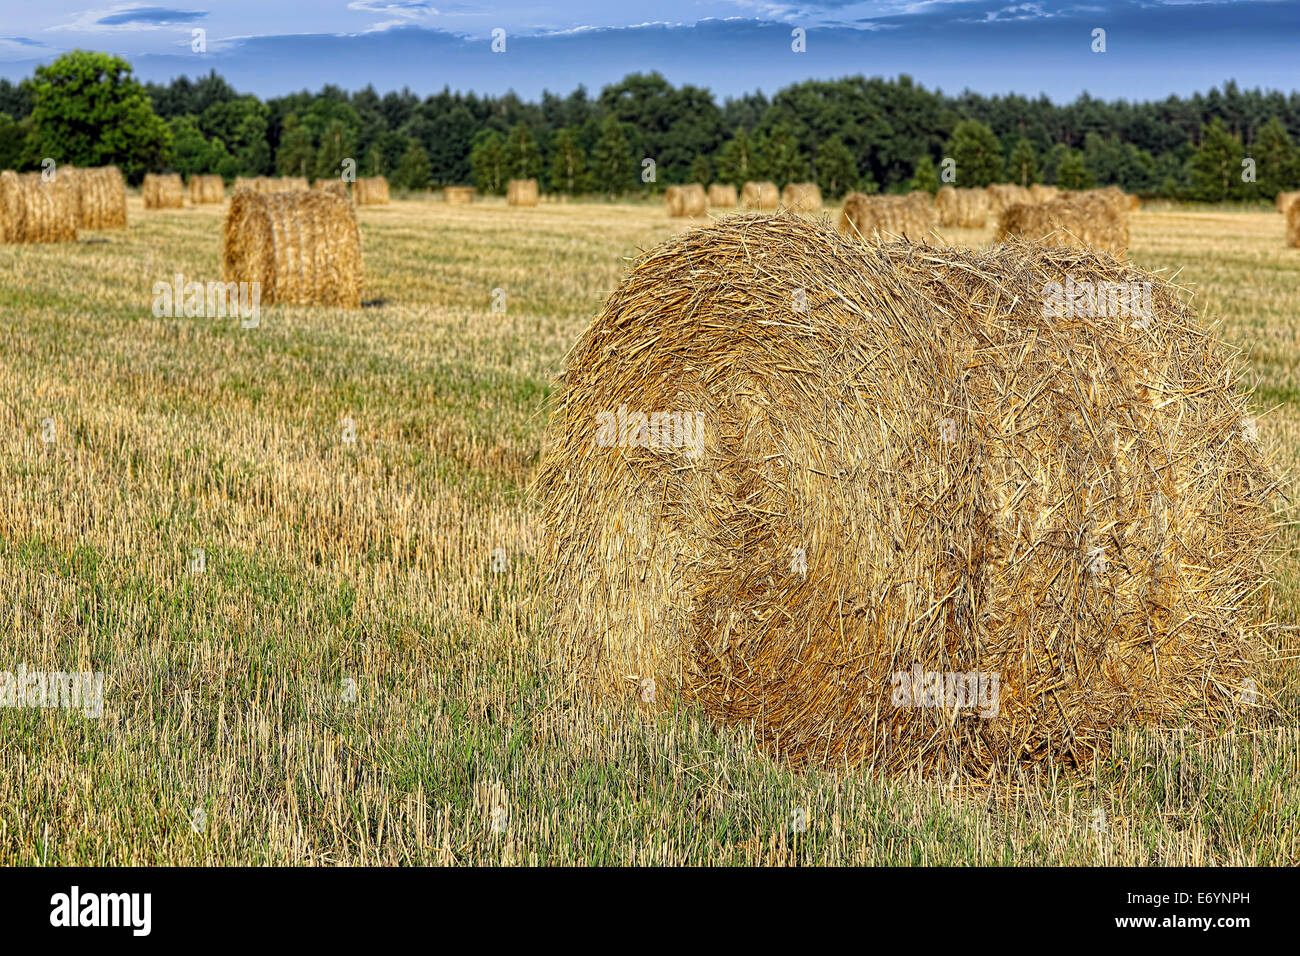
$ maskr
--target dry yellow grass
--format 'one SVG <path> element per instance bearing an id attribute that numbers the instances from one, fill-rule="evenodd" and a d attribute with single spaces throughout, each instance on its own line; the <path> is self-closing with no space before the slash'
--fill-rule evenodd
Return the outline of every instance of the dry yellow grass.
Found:
<path id="1" fill-rule="evenodd" d="M 96 722 L 59 710 L 0 709 L 0 864 L 491 864 L 1292 865 L 1300 864 L 1299 735 L 1293 727 L 1256 733 L 1118 732 L 1111 759 L 1072 777 L 1040 775 L 980 788 L 941 780 L 883 781 L 871 773 L 792 775 L 759 754 L 748 730 L 718 730 L 692 712 L 654 714 L 634 701 L 594 708 L 577 704 L 555 669 L 539 592 L 537 507 L 524 497 L 541 445 L 548 381 L 634 257 L 680 229 L 657 204 L 544 206 L 529 213 L 530 229 L 500 200 L 463 207 L 409 201 L 357 212 L 366 253 L 366 308 L 271 307 L 255 330 L 221 318 L 156 318 L 149 309 L 151 284 L 176 274 L 216 280 L 222 209 L 211 205 L 147 218 L 132 195 L 129 227 L 96 244 L 0 247 L 0 467 L 8 493 L 0 498 L 0 667 L 89 668 L 106 673 L 105 716 Z M 1300 298 L 1279 215 L 1197 211 L 1134 214 L 1130 257 L 1145 269 L 1168 269 L 1247 357 L 1260 404 L 1278 407 L 1257 425 L 1288 471 L 1300 464 L 1300 354 L 1294 333 Z M 1296 713 L 1295 647 L 1281 647 L 1262 691 Z M 1279 616 L 1298 621 L 1294 559 L 1280 562 Z M 986 246 L 992 230 L 953 230 L 950 239 Z M 793 810 L 806 809 L 806 832 L 791 827 Z M 206 570 L 188 570 L 201 547 Z"/>

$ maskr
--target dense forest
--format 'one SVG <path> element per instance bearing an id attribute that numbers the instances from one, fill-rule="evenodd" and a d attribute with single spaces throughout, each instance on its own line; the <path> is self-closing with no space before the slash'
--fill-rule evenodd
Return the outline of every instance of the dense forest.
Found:
<path id="1" fill-rule="evenodd" d="M 537 102 L 445 90 L 423 97 L 411 92 L 346 91 L 334 86 L 264 100 L 237 92 L 215 71 L 198 79 L 180 77 L 165 85 L 137 83 L 126 61 L 105 54 L 79 52 L 65 55 L 18 84 L 0 79 L 0 168 L 38 168 L 46 157 L 81 165 L 117 163 L 134 183 L 146 172 L 168 169 L 187 174 L 337 176 L 345 159 L 354 159 L 358 175 L 385 174 L 396 186 L 413 189 L 469 183 L 488 193 L 502 193 L 510 178 L 535 178 L 549 191 L 610 196 L 692 181 L 814 180 L 833 198 L 851 189 L 901 191 L 915 187 L 936 189 L 946 169 L 955 171 L 957 186 L 981 186 L 993 181 L 1044 182 L 1075 188 L 1115 184 L 1130 192 L 1202 200 L 1271 198 L 1278 190 L 1300 188 L 1300 93 L 1240 89 L 1232 80 L 1208 92 L 1150 102 L 1102 101 L 1084 94 L 1066 105 L 1017 95 L 987 96 L 968 91 L 954 97 L 922 87 L 906 76 L 804 81 L 767 96 L 757 92 L 719 102 L 706 88 L 672 85 L 656 73 L 632 74 L 592 95 L 582 86 L 564 96 L 545 92 Z"/>

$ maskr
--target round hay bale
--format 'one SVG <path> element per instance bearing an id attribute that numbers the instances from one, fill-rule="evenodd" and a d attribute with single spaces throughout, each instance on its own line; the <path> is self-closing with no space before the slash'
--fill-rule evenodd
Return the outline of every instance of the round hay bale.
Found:
<path id="1" fill-rule="evenodd" d="M 720 720 L 751 725 L 763 746 L 793 763 L 985 774 L 1018 762 L 1087 765 L 1120 723 L 1214 726 L 1234 712 L 1245 679 L 1258 679 L 1267 617 L 1263 553 L 1274 531 L 1272 478 L 1244 423 L 1249 410 L 1221 347 L 1164 281 L 1103 255 L 1014 244 L 983 252 L 850 242 L 821 223 L 786 216 L 733 218 L 673 237 L 637 261 L 573 349 L 556 390 L 535 492 L 542 512 L 543 567 L 552 600 L 551 636 L 565 677 L 599 695 L 652 679 Z M 1152 282 L 1152 322 L 1047 314 L 1049 282 Z"/>
<path id="2" fill-rule="evenodd" d="M 683 186 L 669 186 L 665 193 L 665 203 L 670 217 L 702 217 L 706 215 L 708 206 L 706 194 L 701 184 L 696 183 Z"/>
<path id="3" fill-rule="evenodd" d="M 388 205 L 390 201 L 390 194 L 388 181 L 382 176 L 376 176 L 356 180 L 353 187 L 353 194 L 357 205 Z"/>
<path id="4" fill-rule="evenodd" d="M 782 205 L 788 209 L 798 212 L 815 212 L 821 209 L 822 199 L 819 188 L 816 183 L 808 182 L 804 183 L 790 183 L 786 185 L 782 193 Z"/>
<path id="5" fill-rule="evenodd" d="M 995 218 L 1001 214 L 1003 210 L 1014 204 L 1029 204 L 1035 201 L 1028 189 L 1017 184 L 992 184 L 987 187 L 986 191 L 989 197 L 989 211 Z"/>
<path id="6" fill-rule="evenodd" d="M 79 221 L 79 191 L 76 175 L 57 174 L 48 181 L 39 173 L 20 174 L 10 171 L 0 172 L 0 241 L 19 244 L 73 241 L 77 240 Z"/>
<path id="7" fill-rule="evenodd" d="M 142 195 L 145 209 L 178 209 L 183 207 L 184 188 L 179 174 L 150 174 L 145 175 L 142 185 Z"/>
<path id="8" fill-rule="evenodd" d="M 1300 247 L 1300 202 L 1294 201 L 1288 205 L 1286 213 L 1287 244 L 1292 247 Z"/>
<path id="9" fill-rule="evenodd" d="M 1011 238 L 1019 238 L 1046 246 L 1090 248 L 1123 255 L 1129 244 L 1129 226 L 1126 200 L 1121 204 L 1112 197 L 1095 191 L 1041 204 L 1019 204 L 1006 208 L 1000 217 L 995 241 L 1001 242 Z"/>
<path id="10" fill-rule="evenodd" d="M 741 207 L 746 210 L 776 210 L 780 203 L 780 194 L 774 182 L 764 182 L 747 182 L 743 185 L 741 195 Z"/>
<path id="11" fill-rule="evenodd" d="M 363 273 L 360 236 L 352 204 L 327 191 L 297 191 L 286 193 L 261 193 L 247 189 L 238 191 L 232 199 L 223 228 L 223 275 L 226 282 L 259 282 L 262 304 L 319 305 L 359 308 Z"/>
<path id="12" fill-rule="evenodd" d="M 539 204 L 539 191 L 537 182 L 534 178 L 525 180 L 509 180 L 507 190 L 507 205 L 532 207 Z"/>
<path id="13" fill-rule="evenodd" d="M 312 186 L 312 191 L 322 192 L 336 196 L 351 203 L 352 197 L 347 184 L 338 178 L 317 179 Z"/>
<path id="14" fill-rule="evenodd" d="M 1286 192 L 1279 192 L 1275 199 L 1275 204 L 1277 211 L 1285 216 L 1290 205 L 1298 198 L 1300 198 L 1300 191 L 1290 191 Z"/>
<path id="15" fill-rule="evenodd" d="M 738 195 L 735 186 L 728 184 L 714 183 L 709 186 L 707 197 L 709 207 L 735 208 L 738 204 Z"/>
<path id="16" fill-rule="evenodd" d="M 444 199 L 448 205 L 467 205 L 472 204 L 475 196 L 475 188 L 467 186 L 448 186 L 444 188 Z"/>
<path id="17" fill-rule="evenodd" d="M 189 182 L 190 203 L 194 205 L 207 204 L 219 204 L 223 202 L 225 197 L 224 185 L 221 175 L 191 175 Z"/>
<path id="18" fill-rule="evenodd" d="M 1127 211 L 1139 211 L 1141 207 L 1141 200 L 1139 196 L 1135 194 L 1129 194 L 1127 197 Z"/>
<path id="19" fill-rule="evenodd" d="M 960 189 L 947 185 L 940 188 L 934 199 L 934 208 L 938 226 L 982 229 L 985 225 L 989 207 L 989 196 L 985 190 L 975 189 Z"/>
<path id="20" fill-rule="evenodd" d="M 56 175 L 72 175 L 77 193 L 79 228 L 97 230 L 127 227 L 125 180 L 116 166 L 88 168 L 75 168 L 63 166 Z"/>
<path id="21" fill-rule="evenodd" d="M 901 237 L 924 242 L 937 226 L 936 213 L 927 193 L 913 193 L 906 196 L 892 196 L 866 195 L 855 192 L 846 197 L 839 224 L 840 231 L 852 237 L 868 240 L 875 238 Z"/>
<path id="22" fill-rule="evenodd" d="M 1035 183 L 1028 186 L 1030 201 L 1037 203 L 1046 202 L 1058 198 L 1059 189 L 1055 186 Z"/>

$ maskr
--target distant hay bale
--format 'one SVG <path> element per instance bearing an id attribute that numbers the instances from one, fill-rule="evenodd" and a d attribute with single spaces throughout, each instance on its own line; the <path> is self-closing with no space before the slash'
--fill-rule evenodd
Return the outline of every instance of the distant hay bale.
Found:
<path id="1" fill-rule="evenodd" d="M 839 225 L 840 232 L 852 237 L 864 239 L 896 237 L 908 238 L 914 241 L 925 241 L 937 226 L 936 213 L 927 193 L 912 193 L 906 196 L 890 196 L 868 195 L 855 192 L 846 197 Z"/>
<path id="2" fill-rule="evenodd" d="M 234 190 L 249 189 L 259 193 L 272 194 L 300 191 L 307 191 L 311 188 L 306 177 L 277 177 L 260 176 L 251 178 L 239 177 L 235 180 Z"/>
<path id="3" fill-rule="evenodd" d="M 706 215 L 708 206 L 706 194 L 701 184 L 696 183 L 683 186 L 669 186 L 665 193 L 665 202 L 669 217 L 701 217 Z"/>
<path id="4" fill-rule="evenodd" d="M 142 184 L 142 196 L 145 209 L 177 209 L 183 207 L 184 190 L 180 174 L 146 174 Z"/>
<path id="5" fill-rule="evenodd" d="M 349 202 L 353 200 L 347 184 L 340 179 L 331 177 L 327 179 L 316 179 L 312 185 L 312 191 L 329 193 Z"/>
<path id="6" fill-rule="evenodd" d="M 715 183 L 708 188 L 707 198 L 709 207 L 735 208 L 738 204 L 738 197 L 736 187 L 729 184 Z"/>
<path id="7" fill-rule="evenodd" d="M 262 304 L 318 305 L 359 308 L 362 279 L 360 236 L 352 204 L 327 191 L 297 191 L 285 193 L 261 193 L 247 188 L 234 194 L 225 220 L 223 232 L 223 274 L 225 282 L 260 282 Z"/>
<path id="8" fill-rule="evenodd" d="M 1026 204 L 1035 202 L 1029 190 L 1017 184 L 992 184 L 987 187 L 990 205 L 989 210 L 990 214 L 996 218 L 1008 207 L 1015 204 Z"/>
<path id="9" fill-rule="evenodd" d="M 221 175 L 191 175 L 189 182 L 189 196 L 191 204 L 218 204 L 224 201 L 224 185 Z"/>
<path id="10" fill-rule="evenodd" d="M 785 216 L 731 218 L 674 236 L 636 262 L 572 350 L 556 386 L 533 495 L 540 509 L 541 566 L 551 612 L 545 629 L 560 681 L 597 696 L 654 686 L 662 706 L 684 701 L 723 722 L 740 724 L 793 766 L 864 766 L 887 772 L 966 773 L 982 778 L 1022 763 L 1090 767 L 1120 725 L 1185 726 L 1216 733 L 1227 720 L 1249 720 L 1242 690 L 1263 677 L 1270 603 L 1263 557 L 1276 535 L 1273 478 L 1250 428 L 1250 409 L 1222 347 L 1168 283 L 1107 256 L 1014 243 L 984 251 L 849 242 L 819 222 Z M 1130 316 L 1054 312 L 1053 284 L 1074 280 L 1149 287 L 1151 322 L 1135 329 Z"/>
<path id="11" fill-rule="evenodd" d="M 509 180 L 507 188 L 507 204 L 514 206 L 537 206 L 539 201 L 539 194 L 538 183 L 534 178 L 525 180 Z"/>
<path id="12" fill-rule="evenodd" d="M 782 193 L 781 203 L 785 208 L 799 212 L 815 212 L 821 209 L 822 201 L 820 190 L 816 183 L 807 182 L 803 183 L 790 183 L 786 185 Z"/>
<path id="13" fill-rule="evenodd" d="M 1058 190 L 1056 186 L 1034 183 L 1028 187 L 1031 201 L 1038 203 L 1049 201 L 1057 198 Z"/>
<path id="14" fill-rule="evenodd" d="M 1279 213 L 1286 215 L 1289 207 L 1297 198 L 1300 198 L 1300 191 L 1290 191 L 1288 192 L 1279 192 L 1276 197 L 1275 202 L 1276 208 Z"/>
<path id="15" fill-rule="evenodd" d="M 1300 202 L 1294 200 L 1288 205 L 1286 213 L 1287 242 L 1290 247 L 1300 247 Z"/>
<path id="16" fill-rule="evenodd" d="M 938 226 L 949 228 L 955 227 L 981 229 L 985 227 L 989 206 L 989 195 L 984 189 L 974 189 L 956 188 L 950 185 L 945 185 L 939 189 L 934 198 L 934 206 Z"/>
<path id="17" fill-rule="evenodd" d="M 389 183 L 383 176 L 376 176 L 357 179 L 353 187 L 353 195 L 357 205 L 386 205 L 390 203 Z"/>
<path id="18" fill-rule="evenodd" d="M 448 186 L 444 188 L 444 199 L 448 205 L 467 205 L 472 204 L 475 196 L 475 188 L 467 186 Z"/>
<path id="19" fill-rule="evenodd" d="M 78 195 L 78 219 L 80 228 L 94 230 L 125 228 L 127 224 L 126 207 L 126 188 L 124 179 L 116 166 L 85 168 L 73 168 L 65 166 L 58 171 L 58 175 L 73 175 Z"/>
<path id="20" fill-rule="evenodd" d="M 1129 246 L 1129 231 L 1127 201 L 1120 203 L 1098 191 L 1040 204 L 1017 204 L 1005 209 L 999 219 L 996 241 L 1002 242 L 1010 238 L 1018 238 L 1045 246 L 1089 248 L 1121 255 Z"/>
<path id="21" fill-rule="evenodd" d="M 75 175 L 57 175 L 48 181 L 39 173 L 20 174 L 5 170 L 0 176 L 0 241 L 17 244 L 44 243 L 74 241 L 78 238 L 79 216 L 79 194 Z"/>
<path id="22" fill-rule="evenodd" d="M 741 195 L 741 206 L 746 210 L 776 210 L 780 203 L 780 194 L 775 184 L 771 182 L 751 182 L 743 184 Z"/>

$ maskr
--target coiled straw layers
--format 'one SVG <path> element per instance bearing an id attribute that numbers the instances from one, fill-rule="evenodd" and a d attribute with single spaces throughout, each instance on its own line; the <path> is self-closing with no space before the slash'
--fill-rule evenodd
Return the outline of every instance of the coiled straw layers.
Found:
<path id="1" fill-rule="evenodd" d="M 924 241 L 936 227 L 935 209 L 928 193 L 914 192 L 904 196 L 892 196 L 866 195 L 855 192 L 846 197 L 839 225 L 840 231 L 852 237 L 865 239 L 895 237 L 907 238 L 916 241 Z"/>
<path id="2" fill-rule="evenodd" d="M 194 205 L 207 204 L 219 204 L 223 202 L 225 197 L 224 183 L 220 175 L 191 175 L 189 182 L 190 203 Z"/>
<path id="3" fill-rule="evenodd" d="M 1123 193 L 1116 190 L 1119 197 L 1100 191 L 1077 194 L 1067 199 L 1060 199 L 1040 204 L 1019 204 L 1008 207 L 1000 216 L 996 240 L 1000 242 L 1010 238 L 1020 238 L 1049 246 L 1091 248 L 1121 254 L 1129 247 L 1129 232 L 1127 202 Z"/>
<path id="4" fill-rule="evenodd" d="M 48 181 L 39 173 L 20 174 L 5 170 L 0 175 L 0 241 L 11 243 L 39 243 L 75 241 L 78 235 L 79 213 L 79 194 L 75 176 L 60 172 Z"/>
<path id="5" fill-rule="evenodd" d="M 117 166 L 86 168 L 73 168 L 64 166 L 58 171 L 58 175 L 72 175 L 78 195 L 78 218 L 80 228 L 94 230 L 125 228 L 127 224 L 125 182 Z"/>
<path id="6" fill-rule="evenodd" d="M 977 774 L 1024 761 L 1086 765 L 1120 723 L 1177 723 L 1209 728 L 1240 715 L 1244 681 L 1259 678 L 1266 577 L 1260 560 L 1273 532 L 1272 479 L 1256 444 L 1248 410 L 1224 351 L 1166 283 L 1104 255 L 1013 243 L 984 252 L 851 242 L 822 224 L 784 216 L 730 218 L 671 238 L 637 262 L 574 347 L 557 387 L 537 484 L 558 662 L 575 684 L 599 694 L 655 680 L 661 701 L 675 689 L 719 720 L 751 724 L 763 746 L 798 766 L 825 764 Z M 1151 282 L 1151 321 L 1085 315 L 1082 308 L 1046 315 L 1050 284 L 1074 281 Z M 997 676 L 997 697 L 977 710 L 944 690 L 899 701 L 900 686 L 928 673 Z"/>
<path id="7" fill-rule="evenodd" d="M 180 174 L 146 174 L 142 184 L 142 197 L 145 209 L 167 209 L 183 207 L 184 190 Z"/>
<path id="8" fill-rule="evenodd" d="M 223 229 L 223 270 L 224 282 L 260 282 L 262 304 L 320 305 L 359 308 L 362 279 L 362 262 L 360 238 L 352 203 L 325 191 L 300 191 L 270 194 L 241 189 L 233 196 Z"/>

